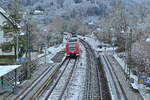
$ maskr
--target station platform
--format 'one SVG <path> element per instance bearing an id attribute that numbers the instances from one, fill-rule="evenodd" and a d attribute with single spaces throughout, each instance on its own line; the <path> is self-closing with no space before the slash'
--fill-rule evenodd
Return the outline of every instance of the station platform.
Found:
<path id="1" fill-rule="evenodd" d="M 0 93 L 2 93 L 8 91 L 14 91 L 15 86 L 16 88 L 17 82 L 18 80 L 17 75 L 19 71 L 18 71 L 21 66 L 22 65 L 7 65 L 5 66 L 0 66 Z"/>

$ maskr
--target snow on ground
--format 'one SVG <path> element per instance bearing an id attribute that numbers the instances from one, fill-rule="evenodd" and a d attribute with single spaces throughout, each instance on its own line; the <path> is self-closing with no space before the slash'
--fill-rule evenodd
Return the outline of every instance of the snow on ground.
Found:
<path id="1" fill-rule="evenodd" d="M 65 48 L 65 45 L 64 44 L 60 44 L 60 45 L 53 46 L 46 49 L 46 53 L 44 49 L 43 51 L 44 53 L 37 56 L 40 57 L 41 57 L 45 55 L 45 54 L 49 54 L 46 56 L 46 61 L 48 63 L 53 63 L 53 61 L 51 59 L 60 51 Z M 45 59 L 44 57 L 41 63 L 43 63 L 45 60 Z"/>
<path id="2" fill-rule="evenodd" d="M 83 39 L 89 43 L 92 47 L 93 48 L 97 51 L 100 52 L 104 52 L 104 54 L 109 52 L 110 51 L 111 52 L 116 49 L 117 49 L 117 47 L 113 48 L 108 44 L 107 45 L 98 41 L 96 37 L 94 35 L 90 35 L 85 37 L 79 36 L 79 37 Z M 146 87 L 142 84 L 138 84 L 138 77 L 131 72 L 130 78 L 133 78 L 134 79 L 134 83 L 131 83 L 132 87 L 134 87 L 134 88 L 139 90 L 140 93 L 144 99 L 145 100 L 150 100 L 150 96 L 149 92 L 146 91 Z M 121 66 L 123 70 L 127 73 L 127 68 L 125 64 L 124 59 L 119 58 L 117 54 L 115 52 L 113 55 L 114 57 L 118 62 Z M 107 46 L 100 49 L 98 46 L 100 45 L 105 45 Z"/>
<path id="3" fill-rule="evenodd" d="M 100 43 L 97 38 L 93 35 L 90 35 L 85 37 L 79 36 L 79 37 L 83 39 L 89 43 L 92 47 L 93 48 L 97 49 L 99 44 L 100 44 Z"/>
<path id="4" fill-rule="evenodd" d="M 94 53 L 103 52 L 103 53 L 107 52 L 107 55 L 110 51 L 111 55 L 113 51 L 117 49 L 117 47 L 113 47 L 115 48 L 111 47 L 111 45 L 110 44 L 106 44 L 102 42 L 101 42 L 93 35 L 88 35 L 84 37 L 80 36 L 78 37 L 82 39 L 83 39 L 89 43 L 92 47 L 95 51 L 96 49 L 96 52 Z M 102 48 L 98 47 L 101 46 L 102 46 Z"/>
<path id="5" fill-rule="evenodd" d="M 63 100 L 82 100 L 84 96 L 84 91 L 85 87 L 84 89 L 85 84 L 86 68 L 86 52 L 85 48 L 81 45 L 80 47 L 82 50 L 81 49 L 81 54 L 79 59 L 80 59 L 78 64 L 75 69 L 72 77 L 70 81 L 69 86 L 66 91 L 63 97 Z M 82 66 L 81 64 L 82 62 Z"/>
<path id="6" fill-rule="evenodd" d="M 127 69 L 127 65 L 125 63 L 123 57 L 122 59 L 119 57 L 118 56 L 116 53 L 113 55 L 114 57 L 118 62 L 121 66 L 121 68 L 125 71 L 123 72 L 128 73 Z M 134 79 L 134 81 L 135 82 L 131 83 L 131 85 L 134 89 L 138 89 L 139 88 L 138 83 L 138 77 L 131 72 L 130 73 L 130 78 Z"/>
<path id="7" fill-rule="evenodd" d="M 78 64 L 75 68 L 72 76 L 70 80 L 66 90 L 65 91 L 64 96 L 63 94 L 62 100 L 82 100 L 84 97 L 85 81 L 87 80 L 85 79 L 86 73 L 86 51 L 84 47 L 83 46 L 83 45 L 80 46 L 81 50 L 81 54 L 79 59 L 80 59 Z M 67 78 L 69 71 L 70 73 L 70 68 L 71 68 L 73 63 L 69 63 L 70 65 L 68 66 L 71 66 L 67 68 L 64 74 L 65 74 L 67 75 L 63 75 L 60 80 L 56 87 L 55 86 L 55 90 L 54 90 L 49 98 L 49 100 L 53 100 L 58 99 L 59 95 L 62 90 L 62 88 L 63 88 L 66 81 L 65 81 L 68 77 Z M 72 59 L 70 60 L 75 60 L 73 59 Z M 42 100 L 42 98 L 40 99 Z"/>
<path id="8" fill-rule="evenodd" d="M 134 83 L 131 83 L 131 85 L 134 89 L 138 89 L 140 93 L 144 99 L 145 100 L 150 100 L 150 93 L 147 92 L 145 87 L 146 86 L 142 84 L 138 84 L 138 78 L 135 74 L 134 76 L 132 72 L 131 73 L 130 78 L 133 78 L 134 79 Z M 127 73 L 127 68 L 123 59 L 119 58 L 117 54 L 116 53 L 113 55 L 114 57 L 118 62 L 121 66 L 123 70 Z"/>
<path id="9" fill-rule="evenodd" d="M 66 83 L 68 79 L 69 75 L 69 73 L 70 73 L 75 60 L 76 59 L 70 59 L 70 61 L 66 69 L 65 69 L 65 65 L 62 66 L 60 70 L 61 73 L 64 69 L 66 70 L 65 71 L 59 80 L 57 84 L 49 97 L 48 100 L 59 100 L 57 99 L 61 96 L 60 95 L 62 92 L 64 88 L 64 86 Z M 50 90 L 51 90 L 53 86 L 52 86 Z"/>
<path id="10" fill-rule="evenodd" d="M 89 35 L 85 37 L 79 36 L 82 40 L 83 39 L 89 43 L 92 47 L 93 48 L 97 51 L 111 51 L 118 48 L 116 47 L 113 48 L 109 45 L 111 44 L 106 44 L 102 42 L 101 42 L 93 35 Z M 99 46 L 102 45 L 100 46 L 104 46 L 106 47 L 102 47 L 100 50 Z"/>

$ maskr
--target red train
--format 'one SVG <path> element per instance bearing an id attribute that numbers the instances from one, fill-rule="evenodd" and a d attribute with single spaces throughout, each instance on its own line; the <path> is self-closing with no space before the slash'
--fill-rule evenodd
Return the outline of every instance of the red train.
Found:
<path id="1" fill-rule="evenodd" d="M 66 55 L 69 57 L 76 57 L 80 55 L 80 50 L 79 43 L 79 39 L 76 37 L 71 37 L 69 41 L 67 42 L 66 47 Z"/>

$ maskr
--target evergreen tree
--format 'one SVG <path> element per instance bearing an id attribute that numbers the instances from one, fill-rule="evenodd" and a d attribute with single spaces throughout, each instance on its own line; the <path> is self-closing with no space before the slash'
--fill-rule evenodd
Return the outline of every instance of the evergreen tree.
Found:
<path id="1" fill-rule="evenodd" d="M 7 20 L 7 22 L 6 20 L 3 24 L 3 26 L 1 26 L 2 31 L 3 29 L 4 34 L 11 33 L 14 38 L 12 42 L 13 45 L 15 50 L 15 57 L 17 55 L 16 52 L 16 44 L 17 46 L 16 39 L 16 35 L 18 35 L 20 31 L 20 28 L 18 26 L 20 25 L 22 18 L 21 3 L 21 1 L 19 0 L 13 0 L 11 3 L 11 8 L 10 6 L 11 10 L 10 8 L 8 13 L 9 15 L 9 16 Z M 19 44 L 21 45 L 25 44 L 21 41 L 18 42 L 23 44 Z M 21 38 L 23 38 L 22 36 Z M 19 47 L 21 47 L 20 45 Z"/>

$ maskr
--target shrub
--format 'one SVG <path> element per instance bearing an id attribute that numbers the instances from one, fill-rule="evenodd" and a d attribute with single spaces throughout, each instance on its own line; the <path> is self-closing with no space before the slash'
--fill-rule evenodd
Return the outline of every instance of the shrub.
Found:
<path id="1" fill-rule="evenodd" d="M 1 47 L 2 51 L 5 52 L 11 52 L 12 51 L 12 47 L 13 47 L 12 43 L 8 42 L 4 43 L 1 45 Z"/>

